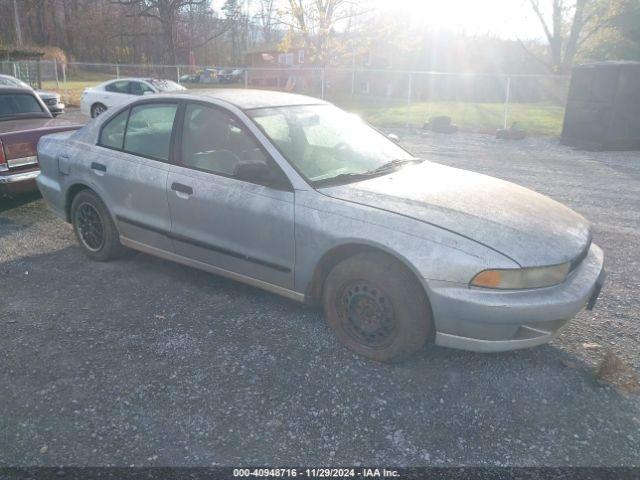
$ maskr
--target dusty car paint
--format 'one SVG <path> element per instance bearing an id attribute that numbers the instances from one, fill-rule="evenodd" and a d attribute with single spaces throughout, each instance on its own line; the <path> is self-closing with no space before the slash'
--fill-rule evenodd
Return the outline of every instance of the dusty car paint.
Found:
<path id="1" fill-rule="evenodd" d="M 590 240 L 590 226 L 584 218 L 563 205 L 537 193 L 514 184 L 484 175 L 424 161 L 420 165 L 409 166 L 393 174 L 348 185 L 321 189 L 321 192 L 332 197 L 381 209 L 402 215 L 449 230 L 473 239 L 505 255 L 523 267 L 542 266 L 558 264 L 571 260 L 581 253 Z"/>
<path id="2" fill-rule="evenodd" d="M 314 301 L 322 289 L 323 265 L 340 252 L 365 246 L 389 253 L 412 271 L 430 299 L 438 344 L 479 351 L 497 351 L 532 346 L 549 341 L 587 302 L 604 276 L 602 251 L 591 242 L 590 227 L 584 218 L 556 202 L 522 187 L 486 176 L 426 162 L 378 178 L 340 186 L 313 189 L 243 111 L 262 106 L 322 104 L 318 99 L 280 93 L 226 90 L 163 96 L 162 101 L 205 101 L 231 111 L 257 139 L 290 180 L 292 191 L 278 191 L 246 182 L 203 175 L 178 165 L 123 155 L 95 145 L 101 125 L 118 111 L 99 117 L 78 132 L 44 137 L 38 146 L 43 169 L 37 183 L 52 211 L 69 221 L 70 195 L 78 185 L 91 188 L 103 199 L 117 225 L 123 244 L 142 251 L 239 280 L 302 301 Z M 468 285 L 475 274 L 486 269 L 547 265 L 574 260 L 575 264 L 566 282 L 549 288 L 501 291 L 473 288 Z M 178 201 L 180 194 L 167 187 L 177 181 L 195 186 L 193 190 L 206 192 L 189 208 Z M 210 219 L 215 201 L 232 207 L 219 220 L 230 237 L 222 237 Z M 108 166 L 108 171 L 99 171 L 90 167 L 97 162 Z M 234 208 L 246 204 L 246 214 Z"/>

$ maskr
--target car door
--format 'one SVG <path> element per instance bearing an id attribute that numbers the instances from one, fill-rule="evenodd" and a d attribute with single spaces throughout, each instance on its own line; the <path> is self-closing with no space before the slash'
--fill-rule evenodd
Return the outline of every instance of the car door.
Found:
<path id="1" fill-rule="evenodd" d="M 105 85 L 104 90 L 99 96 L 101 102 L 109 108 L 111 108 L 122 104 L 131 98 L 130 89 L 130 81 L 124 80 L 117 80 Z"/>
<path id="2" fill-rule="evenodd" d="M 176 253 L 218 268 L 285 288 L 293 288 L 294 246 L 294 193 L 285 175 L 238 119 L 224 109 L 201 103 L 188 103 L 184 111 L 181 134 L 176 137 L 176 164 L 170 171 L 167 185 L 173 243 Z M 245 179 L 240 173 L 253 165 L 263 166 L 268 172 L 266 181 Z"/>
<path id="3" fill-rule="evenodd" d="M 105 123 L 101 130 L 98 144 L 99 154 L 91 156 L 91 169 L 93 180 L 110 209 L 124 242 L 134 242 L 139 246 L 146 246 L 167 251 L 173 251 L 173 245 L 169 237 L 170 231 L 170 219 L 167 198 L 166 187 L 170 166 L 168 162 L 174 121 L 179 106 L 176 102 L 145 102 L 124 110 Z"/>

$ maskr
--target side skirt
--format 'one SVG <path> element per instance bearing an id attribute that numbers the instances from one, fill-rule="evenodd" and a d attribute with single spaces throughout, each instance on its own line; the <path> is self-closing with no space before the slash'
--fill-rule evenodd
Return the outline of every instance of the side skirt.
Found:
<path id="1" fill-rule="evenodd" d="M 305 294 L 301 293 L 276 285 L 244 275 L 217 267 L 164 250 L 144 244 L 120 235 L 120 241 L 124 246 L 155 256 L 187 266 L 225 277 L 246 284 L 277 294 L 296 301 L 304 303 L 306 299 Z"/>

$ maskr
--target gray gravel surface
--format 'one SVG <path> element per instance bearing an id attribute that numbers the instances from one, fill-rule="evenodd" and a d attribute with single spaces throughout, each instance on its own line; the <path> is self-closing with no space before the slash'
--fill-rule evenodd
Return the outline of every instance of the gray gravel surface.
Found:
<path id="1" fill-rule="evenodd" d="M 511 353 L 484 355 L 430 347 L 400 365 L 379 365 L 347 352 L 332 335 L 318 311 L 241 284 L 136 253 L 108 264 L 86 260 L 75 243 L 70 227 L 50 215 L 38 197 L 25 197 L 0 205 L 0 364 L 0 465 L 298 465 L 581 465 L 640 465 L 640 398 L 596 381 L 591 372 L 604 348 L 610 348 L 627 363 L 638 369 L 639 312 L 640 154 L 575 152 L 542 139 L 503 143 L 482 135 L 411 137 L 403 139 L 411 149 L 443 163 L 463 167 L 522 183 L 567 204 L 595 222 L 595 241 L 604 248 L 610 277 L 595 312 L 581 312 L 564 334 L 551 345 Z"/>

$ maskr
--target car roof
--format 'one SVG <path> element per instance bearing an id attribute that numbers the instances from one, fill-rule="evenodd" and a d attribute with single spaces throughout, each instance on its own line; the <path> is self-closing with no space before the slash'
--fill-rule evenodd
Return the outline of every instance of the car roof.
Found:
<path id="1" fill-rule="evenodd" d="M 16 77 L 10 75 L 4 74 L 0 74 L 0 78 L 15 80 L 28 85 L 27 82 L 25 82 L 22 80 Z"/>
<path id="2" fill-rule="evenodd" d="M 11 86 L 0 85 L 0 92 L 3 93 L 26 93 L 30 94 L 35 95 L 35 93 L 32 88 L 27 88 Z"/>
<path id="3" fill-rule="evenodd" d="M 173 80 L 154 77 L 121 77 L 123 78 L 118 78 L 109 80 L 103 83 L 110 83 L 120 81 L 145 81 L 149 82 L 158 81 L 173 81 Z"/>
<path id="4" fill-rule="evenodd" d="M 187 90 L 181 93 L 162 94 L 165 95 L 174 95 L 180 98 L 187 96 L 196 99 L 217 99 L 233 105 L 243 110 L 248 110 L 258 108 L 304 105 L 317 105 L 326 104 L 328 103 L 320 99 L 308 96 L 277 91 L 272 91 L 249 89 L 233 89 L 213 88 L 211 89 L 195 89 Z"/>

